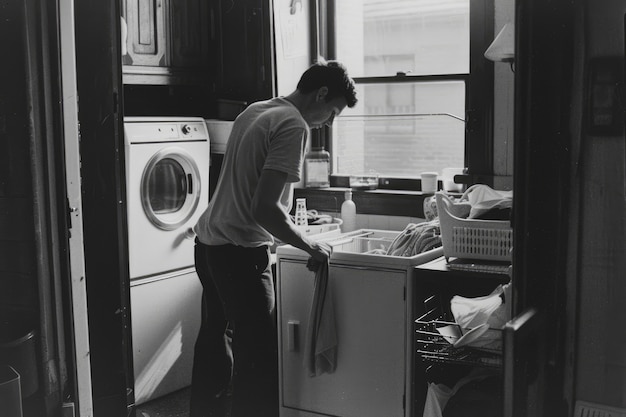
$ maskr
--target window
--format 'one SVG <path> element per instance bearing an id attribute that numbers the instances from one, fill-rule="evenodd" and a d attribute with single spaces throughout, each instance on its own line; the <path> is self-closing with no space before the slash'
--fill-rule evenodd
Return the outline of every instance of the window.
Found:
<path id="1" fill-rule="evenodd" d="M 170 158 L 162 158 L 154 167 L 148 178 L 148 189 L 149 203 L 154 213 L 159 214 L 174 213 L 179 211 L 184 205 L 188 193 L 186 172 L 179 162 Z"/>
<path id="2" fill-rule="evenodd" d="M 359 101 L 354 109 L 347 109 L 335 120 L 330 148 L 333 159 L 333 174 L 344 175 L 374 172 L 386 178 L 418 178 L 421 171 L 435 171 L 439 173 L 446 167 L 469 167 L 470 173 L 489 175 L 492 171 L 490 126 L 493 96 L 492 66 L 482 55 L 493 38 L 493 0 L 327 0 L 322 2 L 321 28 L 328 27 L 328 33 L 320 32 L 322 54 L 343 62 L 356 82 Z"/>

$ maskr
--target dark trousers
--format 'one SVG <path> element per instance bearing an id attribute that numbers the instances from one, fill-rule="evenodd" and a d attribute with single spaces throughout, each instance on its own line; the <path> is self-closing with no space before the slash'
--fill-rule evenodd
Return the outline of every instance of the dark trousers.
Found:
<path id="1" fill-rule="evenodd" d="M 201 326 L 195 347 L 192 380 L 190 417 L 223 416 L 242 417 L 278 417 L 278 381 L 277 336 L 274 312 L 275 300 L 270 261 L 269 247 L 245 248 L 232 245 L 208 246 L 196 241 L 195 252 L 196 269 L 203 287 Z M 228 393 L 232 386 L 232 409 L 229 415 L 230 399 Z"/>

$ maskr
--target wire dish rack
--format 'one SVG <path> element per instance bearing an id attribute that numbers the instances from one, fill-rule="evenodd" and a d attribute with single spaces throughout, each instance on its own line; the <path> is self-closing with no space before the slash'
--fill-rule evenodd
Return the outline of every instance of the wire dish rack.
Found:
<path id="1" fill-rule="evenodd" d="M 455 204 L 448 196 L 442 193 L 436 193 L 437 207 L 440 223 L 444 256 L 448 259 L 454 257 L 465 259 L 472 259 L 498 261 L 512 261 L 513 230 L 509 221 L 492 220 L 465 219 L 454 216 L 450 211 L 450 205 Z"/>
<path id="2" fill-rule="evenodd" d="M 461 330 L 459 325 L 453 321 L 451 312 L 442 310 L 439 298 L 435 295 L 427 299 L 424 303 L 427 312 L 415 321 L 416 341 L 416 348 L 423 362 L 443 363 L 500 369 L 503 362 L 501 344 L 490 345 L 489 347 L 476 347 L 464 346 L 456 347 L 452 344 L 457 340 L 455 336 L 447 335 L 443 336 L 442 329 L 457 326 Z M 502 330 L 489 328 L 488 332 L 497 332 L 500 341 Z M 472 329 L 462 329 L 468 331 Z"/>

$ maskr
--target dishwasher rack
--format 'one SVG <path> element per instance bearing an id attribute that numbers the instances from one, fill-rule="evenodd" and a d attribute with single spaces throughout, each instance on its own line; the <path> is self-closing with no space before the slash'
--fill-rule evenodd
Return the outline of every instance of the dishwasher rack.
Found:
<path id="1" fill-rule="evenodd" d="M 437 329 L 447 326 L 459 326 L 455 322 L 449 309 L 444 308 L 438 296 L 434 295 L 425 300 L 426 313 L 415 320 L 416 348 L 423 362 L 444 363 L 489 368 L 501 369 L 503 361 L 502 350 L 500 346 L 492 348 L 461 346 L 463 347 L 454 347 Z M 498 332 L 501 340 L 501 329 L 489 329 L 490 332 Z M 445 336 L 452 339 L 452 336 Z"/>

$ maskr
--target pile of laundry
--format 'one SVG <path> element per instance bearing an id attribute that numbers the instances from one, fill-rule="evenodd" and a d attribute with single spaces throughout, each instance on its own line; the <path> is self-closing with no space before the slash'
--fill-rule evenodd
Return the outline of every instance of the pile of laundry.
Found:
<path id="1" fill-rule="evenodd" d="M 459 199 L 447 198 L 452 202 L 448 206 L 448 211 L 456 217 L 461 218 L 492 220 L 510 220 L 512 208 L 512 191 L 500 191 L 483 184 L 477 184 L 468 188 Z M 410 257 L 433 249 L 442 246 L 441 232 L 435 196 L 424 199 L 424 214 L 427 221 L 422 223 L 409 223 L 405 229 L 396 237 L 386 251 L 386 255 Z"/>
<path id="2" fill-rule="evenodd" d="M 392 256 L 397 256 L 410 257 L 430 250 L 442 246 L 439 219 L 421 223 L 409 223 L 405 229 L 394 239 L 388 248 L 386 254 Z"/>
<path id="3" fill-rule="evenodd" d="M 488 186 L 483 184 L 475 184 L 467 189 L 459 199 L 452 200 L 454 203 L 449 208 L 450 213 L 456 217 L 463 218 L 489 220 L 510 220 L 512 212 L 513 196 L 513 191 L 507 191 L 495 190 Z"/>

